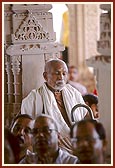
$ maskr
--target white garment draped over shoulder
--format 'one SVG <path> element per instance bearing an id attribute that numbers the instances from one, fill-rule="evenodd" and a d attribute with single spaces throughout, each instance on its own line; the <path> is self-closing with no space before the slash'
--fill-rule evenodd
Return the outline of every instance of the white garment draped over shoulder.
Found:
<path id="1" fill-rule="evenodd" d="M 44 112 L 52 117 L 57 122 L 60 133 L 63 137 L 69 137 L 70 129 L 63 118 L 59 109 L 55 98 L 53 92 L 49 90 L 45 83 L 39 89 L 35 89 L 31 91 L 27 97 L 23 99 L 21 109 L 21 113 L 23 114 L 25 113 L 31 115 L 34 119 L 41 114 L 42 114 L 43 108 L 43 103 L 44 105 Z M 74 106 L 79 103 L 85 104 L 82 97 L 79 91 L 78 91 L 69 84 L 66 84 L 62 91 L 62 95 L 66 111 L 71 124 L 73 124 L 71 120 L 71 111 Z M 83 119 L 87 112 L 87 111 L 85 108 L 81 107 L 79 109 L 78 107 L 74 113 L 74 121 L 78 121 Z"/>

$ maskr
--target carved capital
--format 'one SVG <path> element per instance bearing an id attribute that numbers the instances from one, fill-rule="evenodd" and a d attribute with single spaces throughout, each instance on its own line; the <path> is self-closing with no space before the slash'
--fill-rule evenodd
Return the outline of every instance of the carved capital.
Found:
<path id="1" fill-rule="evenodd" d="M 100 5 L 101 9 L 105 10 L 107 12 L 102 13 L 104 12 L 101 13 L 100 18 L 100 39 L 101 40 L 97 41 L 97 48 L 98 52 L 102 54 L 102 55 L 109 56 L 111 55 L 111 21 L 110 17 L 111 5 L 109 4 L 102 4 L 104 5 Z"/>
<path id="2" fill-rule="evenodd" d="M 13 74 L 15 75 L 19 75 L 21 70 L 21 66 L 20 68 L 21 62 L 21 56 L 12 56 L 11 59 L 12 57 L 11 61 L 12 69 Z"/>
<path id="3" fill-rule="evenodd" d="M 7 55 L 5 55 L 5 69 L 8 76 L 11 72 L 11 57 Z"/>

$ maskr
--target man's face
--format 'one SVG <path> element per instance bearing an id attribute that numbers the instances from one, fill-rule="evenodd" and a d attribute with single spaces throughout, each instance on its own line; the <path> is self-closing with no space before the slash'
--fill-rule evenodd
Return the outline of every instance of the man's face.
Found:
<path id="1" fill-rule="evenodd" d="M 68 71 L 67 66 L 63 63 L 57 62 L 53 64 L 49 67 L 49 68 L 47 72 L 45 74 L 45 80 L 46 80 L 48 85 L 55 90 L 61 90 L 65 85 L 67 81 L 68 75 Z"/>
<path id="2" fill-rule="evenodd" d="M 18 118 L 13 125 L 11 131 L 19 140 L 20 144 L 20 146 L 23 150 L 24 149 L 30 146 L 31 146 L 31 133 L 32 125 L 33 123 L 31 119 L 27 118 L 21 118 L 23 117 L 19 118 Z"/>
<path id="3" fill-rule="evenodd" d="M 99 117 L 98 104 L 92 104 L 91 107 L 94 117 L 95 118 L 99 118 Z"/>
<path id="4" fill-rule="evenodd" d="M 99 157 L 103 157 L 103 144 L 102 140 L 99 139 L 99 136 L 95 129 L 93 124 L 91 123 L 87 123 L 83 125 L 81 125 L 79 126 L 74 128 L 73 133 L 73 139 L 72 144 L 74 152 L 75 155 L 78 156 L 78 157 L 81 162 L 82 163 L 87 164 L 96 163 L 99 158 Z"/>
<path id="5" fill-rule="evenodd" d="M 70 68 L 69 71 L 69 75 L 68 73 L 69 79 L 69 80 L 74 81 L 76 82 L 78 78 L 78 70 L 75 68 Z"/>
<path id="6" fill-rule="evenodd" d="M 54 125 L 51 120 L 45 117 L 41 117 L 43 118 L 38 118 L 36 122 L 35 123 L 33 131 L 33 147 L 35 153 L 36 151 L 39 156 L 47 155 L 46 154 L 50 155 L 50 151 L 51 152 L 57 151 L 58 147 L 58 133 Z"/>

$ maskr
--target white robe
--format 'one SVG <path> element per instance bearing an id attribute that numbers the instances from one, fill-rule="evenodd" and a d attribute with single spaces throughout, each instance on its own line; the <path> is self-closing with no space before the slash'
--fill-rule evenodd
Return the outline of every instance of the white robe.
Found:
<path id="1" fill-rule="evenodd" d="M 45 83 L 39 89 L 35 89 L 31 91 L 27 97 L 23 99 L 21 107 L 21 113 L 24 114 L 26 114 L 25 113 L 30 115 L 35 119 L 38 115 L 42 114 L 43 106 L 44 103 L 44 112 L 52 117 L 56 122 L 58 126 L 59 131 L 62 137 L 65 139 L 65 138 L 70 139 L 70 129 L 63 118 L 61 113 L 59 109 L 54 95 L 52 91 L 49 90 Z M 62 91 L 62 95 L 67 115 L 72 126 L 72 124 L 74 124 L 71 119 L 71 111 L 74 106 L 79 103 L 85 104 L 85 103 L 80 92 L 78 91 L 69 84 L 66 84 L 63 89 Z M 85 114 L 86 116 L 87 111 L 85 108 L 81 107 L 79 108 L 77 108 L 74 113 L 74 121 L 78 121 L 84 119 Z"/>

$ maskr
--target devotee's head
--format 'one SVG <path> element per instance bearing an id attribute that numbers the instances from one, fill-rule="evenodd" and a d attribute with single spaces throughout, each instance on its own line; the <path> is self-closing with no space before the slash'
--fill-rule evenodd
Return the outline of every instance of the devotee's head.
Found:
<path id="1" fill-rule="evenodd" d="M 45 67 L 45 69 L 43 74 L 44 78 L 46 81 L 48 86 L 53 89 L 55 90 L 59 90 L 63 89 L 63 88 L 67 82 L 68 74 L 68 70 L 67 66 L 65 62 L 59 59 L 52 59 L 48 61 L 47 60 Z"/>
<path id="2" fill-rule="evenodd" d="M 104 163 L 106 147 L 107 144 L 105 130 L 102 124 L 94 120 L 82 120 L 77 123 L 74 124 L 71 130 L 71 139 L 74 153 L 79 159 L 81 164 L 99 164 Z"/>
<path id="3" fill-rule="evenodd" d="M 48 115 L 43 114 L 43 115 L 37 117 L 34 124 L 33 133 L 33 145 L 34 153 L 35 151 L 38 155 L 43 156 L 48 153 L 49 155 L 53 155 L 58 149 L 58 129 L 56 124 L 54 120 Z"/>
<path id="4" fill-rule="evenodd" d="M 30 116 L 26 114 L 21 114 L 17 116 L 13 119 L 13 121 L 11 127 L 11 132 L 19 139 L 19 143 L 21 148 L 21 150 L 26 152 L 26 151 L 30 146 L 31 148 L 32 143 L 31 140 L 32 142 L 31 136 L 32 138 L 31 131 L 33 127 L 33 121 L 31 117 L 32 116 Z"/>
<path id="5" fill-rule="evenodd" d="M 85 102 L 92 110 L 94 117 L 95 118 L 99 118 L 98 104 L 98 96 L 97 96 L 93 94 L 89 93 L 90 94 L 86 94 L 82 96 Z"/>

